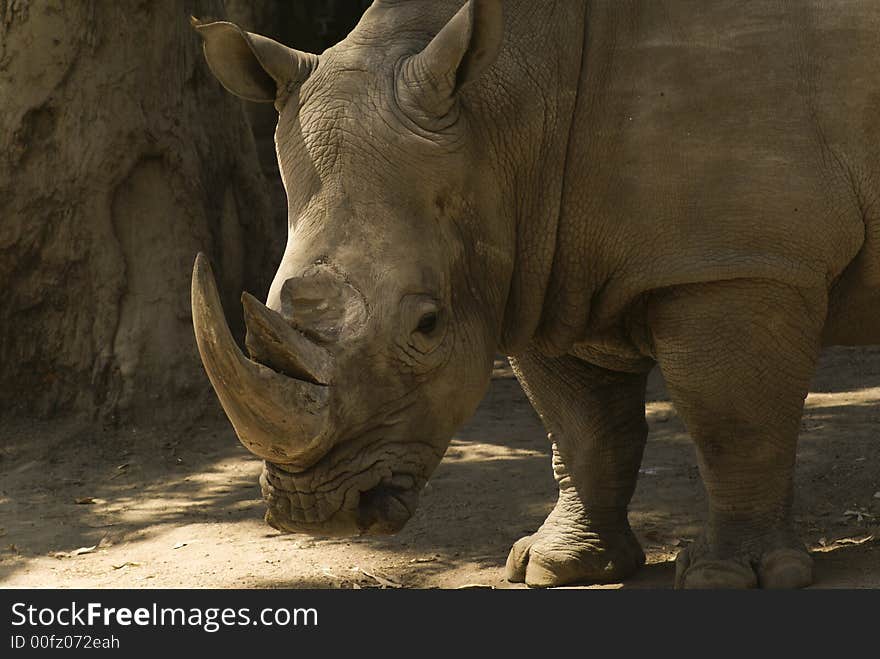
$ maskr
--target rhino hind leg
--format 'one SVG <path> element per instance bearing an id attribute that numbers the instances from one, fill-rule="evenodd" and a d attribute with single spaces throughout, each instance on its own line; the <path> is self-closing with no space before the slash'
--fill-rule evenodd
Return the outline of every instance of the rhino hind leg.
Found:
<path id="1" fill-rule="evenodd" d="M 553 471 L 559 487 L 559 498 L 554 509 L 537 532 L 521 539 L 513 547 L 507 561 L 507 579 L 534 587 L 546 587 L 573 584 L 615 582 L 627 577 L 644 564 L 645 556 L 627 521 L 627 507 L 634 491 L 647 433 L 644 415 L 644 402 L 646 375 L 614 372 L 594 366 L 572 356 L 550 358 L 535 352 L 528 352 L 510 361 L 530 400 L 543 419 L 553 445 Z"/>
<path id="2" fill-rule="evenodd" d="M 791 516 L 796 445 L 805 396 L 815 367 L 825 315 L 826 297 L 821 287 L 796 289 L 775 282 L 740 280 L 682 287 L 656 295 L 650 304 L 649 317 L 656 355 L 673 401 L 696 445 L 699 465 L 709 502 L 707 525 L 700 538 L 680 554 L 676 566 L 676 586 L 688 588 L 795 588 L 812 583 L 812 561 L 794 530 Z"/>

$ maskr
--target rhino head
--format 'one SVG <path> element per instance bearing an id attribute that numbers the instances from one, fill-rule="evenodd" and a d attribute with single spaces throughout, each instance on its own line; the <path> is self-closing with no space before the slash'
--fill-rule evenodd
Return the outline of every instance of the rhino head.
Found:
<path id="1" fill-rule="evenodd" d="M 491 145 L 480 139 L 479 118 L 469 110 L 463 91 L 478 80 L 498 55 L 502 38 L 501 1 L 471 1 L 452 16 L 421 17 L 429 3 L 375 3 L 347 39 L 319 56 L 301 52 L 224 22 L 196 23 L 211 71 L 230 92 L 252 101 L 274 103 L 279 115 L 275 145 L 289 204 L 287 246 L 265 304 L 246 293 L 242 296 L 249 357 L 240 352 L 225 322 L 211 269 L 204 255 L 196 259 L 191 293 L 195 331 L 202 361 L 224 409 L 243 445 L 266 462 L 260 483 L 268 506 L 267 521 L 280 530 L 325 535 L 396 532 L 412 515 L 421 489 L 441 458 L 455 430 L 473 413 L 486 389 L 499 338 L 512 265 L 514 231 L 495 220 L 501 202 Z"/>

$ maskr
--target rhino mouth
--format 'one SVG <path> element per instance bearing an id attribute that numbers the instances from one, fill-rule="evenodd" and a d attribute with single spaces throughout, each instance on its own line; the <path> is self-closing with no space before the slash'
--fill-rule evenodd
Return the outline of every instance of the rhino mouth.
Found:
<path id="1" fill-rule="evenodd" d="M 383 535 L 399 532 L 416 511 L 420 492 L 427 479 L 402 471 L 396 471 L 383 464 L 377 464 L 342 480 L 331 478 L 317 485 L 311 485 L 315 475 L 288 471 L 283 465 L 266 462 L 260 481 L 263 496 L 267 504 L 266 522 L 278 530 L 290 533 L 304 533 L 315 536 Z"/>
<path id="2" fill-rule="evenodd" d="M 403 474 L 392 474 L 391 481 L 381 483 L 373 488 L 361 493 L 358 508 L 358 527 L 366 532 L 377 533 L 397 533 L 412 516 L 417 506 L 419 495 L 419 491 L 413 487 L 405 487 L 395 484 L 396 480 L 405 479 L 413 480 L 410 476 Z"/>

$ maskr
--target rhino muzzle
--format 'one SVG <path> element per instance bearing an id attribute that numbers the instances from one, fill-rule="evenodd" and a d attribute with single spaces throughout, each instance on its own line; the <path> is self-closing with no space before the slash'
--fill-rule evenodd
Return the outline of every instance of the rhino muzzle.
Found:
<path id="1" fill-rule="evenodd" d="M 397 533 L 412 516 L 418 504 L 419 493 L 426 482 L 424 477 L 392 470 L 388 465 L 378 464 L 351 475 L 344 483 L 332 488 L 316 487 L 308 474 L 292 473 L 280 466 L 267 461 L 260 479 L 262 493 L 267 505 L 265 520 L 270 526 L 284 532 L 326 536 L 380 535 Z"/>
<path id="2" fill-rule="evenodd" d="M 241 443 L 250 451 L 262 459 L 294 469 L 306 469 L 330 450 L 332 441 L 328 409 L 333 362 L 329 352 L 289 326 L 283 318 L 246 293 L 242 296 L 247 330 L 247 346 L 252 359 L 247 358 L 237 346 L 226 323 L 213 274 L 206 256 L 200 253 L 195 260 L 192 279 L 192 314 L 197 344 L 205 369 L 222 405 Z"/>

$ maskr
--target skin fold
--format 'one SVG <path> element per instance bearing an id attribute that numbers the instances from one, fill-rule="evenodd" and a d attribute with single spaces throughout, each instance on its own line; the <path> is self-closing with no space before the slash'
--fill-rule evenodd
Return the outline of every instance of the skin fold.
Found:
<path id="1" fill-rule="evenodd" d="M 376 1 L 347 39 L 317 57 L 248 35 L 229 24 L 198 25 L 212 70 L 231 92 L 278 107 L 277 151 L 289 201 L 289 243 L 264 309 L 246 302 L 251 359 L 297 382 L 308 375 L 322 402 L 320 431 L 283 422 L 296 408 L 272 414 L 273 432 L 255 426 L 259 383 L 236 392 L 210 365 L 228 362 L 249 373 L 245 357 L 224 361 L 208 322 L 193 314 L 206 368 L 243 443 L 256 436 L 267 465 L 263 480 L 271 524 L 286 530 L 314 533 L 392 532 L 401 526 L 453 433 L 480 402 L 496 351 L 505 353 L 549 432 L 560 499 L 541 529 L 514 544 L 507 562 L 507 578 L 537 587 L 622 580 L 644 563 L 644 555 L 626 520 L 647 433 L 644 414 L 646 374 L 657 365 L 694 442 L 709 501 L 706 530 L 677 560 L 677 587 L 802 587 L 812 582 L 811 560 L 792 529 L 793 474 L 800 417 L 819 351 L 824 345 L 880 343 L 880 222 L 876 208 L 880 154 L 880 102 L 876 64 L 880 59 L 880 6 L 859 0 L 793 3 L 668 0 L 565 2 Z M 194 278 L 194 300 L 207 297 Z"/>

